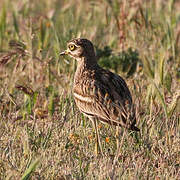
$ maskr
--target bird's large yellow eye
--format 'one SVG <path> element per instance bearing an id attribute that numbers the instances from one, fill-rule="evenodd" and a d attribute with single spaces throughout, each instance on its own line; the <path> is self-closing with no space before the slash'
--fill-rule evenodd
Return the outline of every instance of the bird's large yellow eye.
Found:
<path id="1" fill-rule="evenodd" d="M 70 45 L 69 48 L 72 52 L 75 48 L 75 45 Z"/>

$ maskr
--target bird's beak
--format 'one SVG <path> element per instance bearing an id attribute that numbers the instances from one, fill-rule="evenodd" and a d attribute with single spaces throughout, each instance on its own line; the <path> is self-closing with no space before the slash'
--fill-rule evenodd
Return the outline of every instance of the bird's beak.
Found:
<path id="1" fill-rule="evenodd" d="M 67 54 L 69 53 L 68 50 L 66 50 L 62 52 L 61 51 L 60 56 L 68 55 Z"/>

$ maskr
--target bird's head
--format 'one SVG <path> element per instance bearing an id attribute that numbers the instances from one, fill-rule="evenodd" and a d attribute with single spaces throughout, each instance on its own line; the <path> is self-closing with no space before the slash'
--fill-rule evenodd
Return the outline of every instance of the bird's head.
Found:
<path id="1" fill-rule="evenodd" d="M 93 44 L 89 40 L 81 38 L 75 38 L 77 39 L 73 39 L 69 41 L 68 41 L 67 45 L 67 49 L 59 54 L 62 55 L 68 55 L 74 58 L 78 61 L 80 61 L 85 58 L 88 59 L 95 59 L 93 60 L 97 59 L 95 57 L 95 53 Z"/>

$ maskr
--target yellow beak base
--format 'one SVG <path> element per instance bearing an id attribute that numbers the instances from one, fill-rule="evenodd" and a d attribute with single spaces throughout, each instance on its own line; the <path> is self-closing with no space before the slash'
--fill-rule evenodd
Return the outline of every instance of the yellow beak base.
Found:
<path id="1" fill-rule="evenodd" d="M 69 54 L 68 53 L 68 51 L 66 50 L 62 52 L 61 51 L 60 56 L 62 56 Z"/>

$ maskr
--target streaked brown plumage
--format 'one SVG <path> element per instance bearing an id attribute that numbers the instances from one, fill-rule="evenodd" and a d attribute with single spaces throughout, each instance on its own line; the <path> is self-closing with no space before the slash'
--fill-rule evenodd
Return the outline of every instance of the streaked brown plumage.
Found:
<path id="1" fill-rule="evenodd" d="M 135 126 L 136 122 L 135 113 L 130 92 L 124 80 L 120 76 L 102 68 L 97 64 L 97 60 L 95 54 L 93 44 L 89 40 L 85 39 L 77 38 L 78 39 L 73 39 L 67 43 L 67 50 L 61 53 L 61 55 L 67 54 L 76 59 L 77 61 L 77 68 L 74 79 L 74 84 L 73 89 L 74 97 L 76 104 L 81 112 L 91 118 L 96 118 L 102 121 L 113 125 L 125 127 L 125 128 L 136 131 L 140 130 Z"/>

